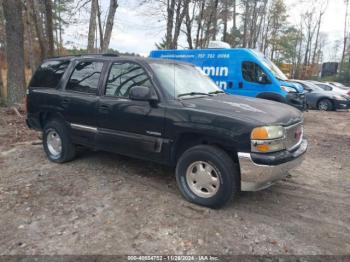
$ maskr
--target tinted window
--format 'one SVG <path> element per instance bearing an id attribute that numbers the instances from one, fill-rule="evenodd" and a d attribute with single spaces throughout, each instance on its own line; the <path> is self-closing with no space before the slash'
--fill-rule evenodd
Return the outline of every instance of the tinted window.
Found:
<path id="1" fill-rule="evenodd" d="M 96 94 L 101 73 L 103 65 L 103 62 L 94 62 L 89 61 L 85 62 L 80 62 L 75 68 L 71 77 L 66 87 L 67 90 L 70 90 L 92 94 Z"/>
<path id="2" fill-rule="evenodd" d="M 70 62 L 67 60 L 62 60 L 58 61 L 48 61 L 42 64 L 37 70 L 32 78 L 30 85 L 30 86 L 35 87 L 41 87 L 56 88 L 59 82 L 68 66 Z"/>
<path id="3" fill-rule="evenodd" d="M 262 69 L 258 64 L 251 62 L 243 62 L 242 67 L 242 73 L 244 80 L 248 81 L 249 82 L 264 83 L 268 82 L 267 76 L 266 75 Z"/>
<path id="4" fill-rule="evenodd" d="M 109 96 L 129 97 L 129 93 L 130 89 L 134 86 L 145 86 L 149 87 L 153 91 L 152 85 L 150 79 L 144 69 L 139 65 L 134 63 L 130 63 L 126 62 L 127 63 L 116 63 L 112 65 L 107 82 L 105 94 Z"/>

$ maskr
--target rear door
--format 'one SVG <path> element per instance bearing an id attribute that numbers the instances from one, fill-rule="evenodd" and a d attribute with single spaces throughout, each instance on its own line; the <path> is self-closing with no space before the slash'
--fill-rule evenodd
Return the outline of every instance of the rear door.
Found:
<path id="1" fill-rule="evenodd" d="M 82 60 L 75 63 L 74 68 L 65 86 L 65 91 L 61 100 L 61 105 L 64 110 L 63 111 L 64 117 L 71 127 L 73 139 L 78 143 L 85 145 L 94 145 L 96 133 L 97 133 L 96 110 L 98 99 L 98 89 L 101 84 L 101 76 L 103 69 L 105 63 L 101 60 Z"/>

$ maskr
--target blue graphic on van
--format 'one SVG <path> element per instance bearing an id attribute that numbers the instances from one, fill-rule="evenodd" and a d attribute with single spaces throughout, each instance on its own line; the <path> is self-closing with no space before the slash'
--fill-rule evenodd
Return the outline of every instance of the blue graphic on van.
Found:
<path id="1" fill-rule="evenodd" d="M 302 86 L 298 84 L 291 83 L 281 70 L 271 61 L 262 54 L 251 49 L 236 48 L 232 49 L 207 49 L 185 50 L 155 50 L 150 53 L 150 57 L 157 58 L 174 60 L 192 63 L 205 74 L 209 76 L 218 86 L 228 94 L 254 97 L 267 99 L 280 102 L 286 103 L 296 107 L 301 110 L 305 110 L 305 95 Z"/>

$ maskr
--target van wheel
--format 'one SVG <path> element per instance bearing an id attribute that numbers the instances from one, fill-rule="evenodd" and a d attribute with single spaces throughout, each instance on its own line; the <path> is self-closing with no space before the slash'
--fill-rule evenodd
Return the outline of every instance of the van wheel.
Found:
<path id="1" fill-rule="evenodd" d="M 43 134 L 43 144 L 44 150 L 47 156 L 52 162 L 61 163 L 67 162 L 71 160 L 75 157 L 75 147 L 72 143 L 69 135 L 69 131 L 66 125 L 56 120 L 52 120 L 47 123 L 44 127 Z"/>
<path id="2" fill-rule="evenodd" d="M 322 99 L 317 103 L 319 104 L 317 106 L 319 110 L 324 111 L 329 111 L 333 110 L 333 106 L 332 102 L 328 99 Z"/>
<path id="3" fill-rule="evenodd" d="M 178 161 L 176 169 L 176 178 L 179 189 L 185 198 L 189 201 L 196 204 L 212 208 L 219 208 L 228 202 L 231 198 L 233 196 L 237 194 L 239 190 L 239 175 L 237 167 L 225 151 L 213 146 L 203 145 L 200 145 L 193 147 L 184 152 Z"/>

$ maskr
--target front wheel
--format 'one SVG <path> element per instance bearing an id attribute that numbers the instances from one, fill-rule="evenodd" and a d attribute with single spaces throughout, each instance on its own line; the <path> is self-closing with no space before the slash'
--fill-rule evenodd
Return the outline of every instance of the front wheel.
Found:
<path id="1" fill-rule="evenodd" d="M 238 193 L 239 189 L 239 173 L 235 164 L 225 151 L 213 146 L 204 145 L 200 145 L 189 149 L 181 156 L 177 164 L 176 171 L 176 179 L 180 190 L 185 198 L 189 201 L 196 204 L 212 208 L 217 208 L 222 206 L 228 202 L 232 197 Z"/>
<path id="2" fill-rule="evenodd" d="M 318 103 L 318 109 L 322 111 L 329 111 L 333 110 L 333 106 L 332 102 L 328 99 L 321 99 Z"/>

